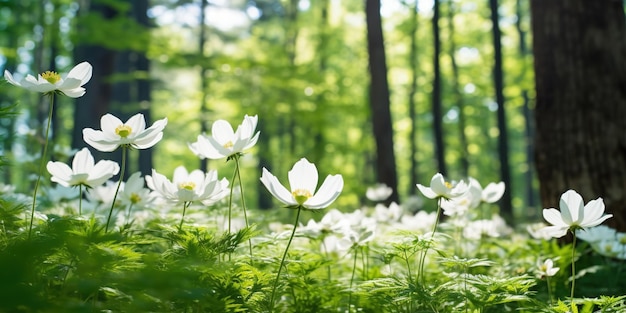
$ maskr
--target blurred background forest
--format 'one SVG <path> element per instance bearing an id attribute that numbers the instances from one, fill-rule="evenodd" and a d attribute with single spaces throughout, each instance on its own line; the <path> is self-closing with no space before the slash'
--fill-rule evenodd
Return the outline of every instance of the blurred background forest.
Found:
<path id="1" fill-rule="evenodd" d="M 162 141 L 152 149 L 133 152 L 127 173 L 138 171 L 149 174 L 152 167 L 169 177 L 176 166 L 219 170 L 219 176 L 231 178 L 232 162 L 199 160 L 186 146 L 218 119 L 225 119 L 236 127 L 246 114 L 259 116 L 260 143 L 242 159 L 247 201 L 251 207 L 270 208 L 273 201 L 257 181 L 263 166 L 279 177 L 285 177 L 292 164 L 303 156 L 318 165 L 321 177 L 331 173 L 341 173 L 346 185 L 337 207 L 357 207 L 366 202 L 365 190 L 379 181 L 397 187 L 392 199 L 417 209 L 420 205 L 416 183 L 428 184 L 433 174 L 439 171 L 454 181 L 474 177 L 484 184 L 504 180 L 508 189 L 499 206 L 508 220 L 539 220 L 539 212 L 547 203 L 541 200 L 535 165 L 535 117 L 536 94 L 530 2 L 522 0 L 256 0 L 78 0 L 0 0 L 0 68 L 20 77 L 49 70 L 65 73 L 74 65 L 88 60 L 95 68 L 85 96 L 75 99 L 56 97 L 53 124 L 54 160 L 67 161 L 75 149 L 85 147 L 81 132 L 84 127 L 100 129 L 99 118 L 109 112 L 124 120 L 140 111 L 151 121 L 165 117 L 169 119 Z M 28 193 L 40 152 L 47 109 L 46 97 L 0 83 L 0 102 L 3 107 L 18 103 L 19 117 L 1 121 L 2 153 L 12 164 L 1 171 L 2 181 Z M 622 1 L 597 1 L 619 7 L 618 28 L 624 29 Z M 619 193 L 626 194 L 626 171 L 621 167 Z M 561 179 L 552 201 L 556 203 L 568 180 Z M 581 192 L 587 200 L 603 195 L 596 189 Z M 120 159 L 118 154 L 92 154 L 98 159 Z M 624 82 L 623 61 L 617 71 Z M 580 12 L 588 10 L 577 0 Z"/>

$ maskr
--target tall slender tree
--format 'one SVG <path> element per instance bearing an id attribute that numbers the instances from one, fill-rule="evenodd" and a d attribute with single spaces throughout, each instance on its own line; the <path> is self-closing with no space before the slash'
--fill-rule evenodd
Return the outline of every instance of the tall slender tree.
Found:
<path id="1" fill-rule="evenodd" d="M 397 179 L 395 159 L 392 120 L 390 110 L 389 88 L 387 76 L 387 69 L 385 51 L 382 27 L 382 19 L 380 13 L 380 0 L 366 0 L 365 4 L 370 77 L 369 100 L 374 136 L 376 144 L 376 171 L 378 180 L 393 189 L 393 193 L 387 201 L 393 201 L 398 202 Z"/>
<path id="2" fill-rule="evenodd" d="M 440 17 L 440 0 L 434 0 L 432 21 L 433 43 L 434 50 L 433 55 L 433 77 L 432 100 L 433 129 L 435 144 L 435 153 L 439 172 L 443 175 L 447 175 L 447 168 L 445 160 L 445 149 L 443 123 L 443 107 L 441 93 L 441 79 L 440 56 L 441 52 L 440 31 L 439 23 Z"/>
<path id="3" fill-rule="evenodd" d="M 541 201 L 544 207 L 556 207 L 561 194 L 568 189 L 575 189 L 586 200 L 602 197 L 609 213 L 615 214 L 606 222 L 621 231 L 626 231 L 626 131 L 626 36 L 626 25 L 623 1 L 599 0 L 595 1 L 579 0 L 555 1 L 531 0 L 531 6 L 536 88 L 536 105 L 535 110 L 536 124 L 535 151 Z"/>
<path id="4" fill-rule="evenodd" d="M 455 15 L 455 6 L 454 1 L 448 1 L 448 48 L 449 46 L 448 53 L 450 59 L 450 63 L 452 71 L 452 91 L 453 101 L 458 111 L 458 125 L 459 141 L 461 176 L 465 177 L 468 176 L 469 170 L 469 165 L 468 140 L 465 132 L 466 124 L 465 105 L 462 93 L 461 95 L 459 76 L 459 68 L 456 59 L 456 49 L 454 17 Z"/>
<path id="5" fill-rule="evenodd" d="M 494 50 L 494 65 L 493 70 L 494 88 L 497 106 L 497 121 L 499 133 L 498 140 L 498 145 L 500 169 L 500 177 L 507 187 L 503 196 L 500 201 L 500 213 L 507 219 L 512 220 L 513 216 L 511 190 L 512 192 L 512 183 L 510 171 L 508 137 L 507 123 L 505 107 L 504 88 L 503 68 L 501 37 L 501 32 L 499 22 L 500 20 L 498 10 L 499 9 L 498 0 L 489 0 L 489 5 L 491 13 L 492 31 L 492 35 Z"/>
<path id="6" fill-rule="evenodd" d="M 419 0 L 415 0 L 412 4 L 406 4 L 411 11 L 410 18 L 410 28 L 409 32 L 410 40 L 410 44 L 408 58 L 411 76 L 408 95 L 408 105 L 411 122 L 409 134 L 410 158 L 410 183 L 408 187 L 409 193 L 410 195 L 414 195 L 418 192 L 415 187 L 418 182 L 417 138 L 417 122 L 418 118 L 417 113 L 417 106 L 416 99 L 418 88 L 418 78 L 419 72 L 418 51 L 417 38 L 419 21 L 418 6 Z"/>

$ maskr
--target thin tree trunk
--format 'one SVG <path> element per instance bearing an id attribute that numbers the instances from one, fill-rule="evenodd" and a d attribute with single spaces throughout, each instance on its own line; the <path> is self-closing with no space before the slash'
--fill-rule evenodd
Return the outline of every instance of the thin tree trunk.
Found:
<path id="1" fill-rule="evenodd" d="M 133 59 L 135 71 L 141 74 L 136 80 L 136 100 L 139 105 L 139 110 L 144 116 L 148 125 L 152 125 L 151 102 L 151 81 L 149 77 L 150 69 L 150 62 L 147 57 L 145 52 L 136 52 Z M 133 14 L 137 22 L 147 28 L 151 27 L 150 21 L 147 15 L 149 5 L 148 0 L 136 0 L 131 2 L 133 3 Z M 138 169 L 144 176 L 150 174 L 153 167 L 153 149 L 144 149 L 139 150 Z M 133 173 L 127 173 L 130 175 Z"/>
<path id="2" fill-rule="evenodd" d="M 384 183 L 393 189 L 393 193 L 386 202 L 398 201 L 397 181 L 393 137 L 393 131 L 390 107 L 389 90 L 387 76 L 387 70 L 381 17 L 380 14 L 380 0 L 367 0 L 365 5 L 369 59 L 369 68 L 371 79 L 369 93 L 369 98 L 374 136 L 376 144 L 377 159 L 376 162 L 376 169 L 378 181 Z"/>
<path id="3" fill-rule="evenodd" d="M 455 32 L 454 21 L 454 2 L 449 0 L 448 13 L 449 52 L 448 52 L 452 69 L 452 93 L 455 105 L 458 111 L 458 125 L 460 153 L 461 173 L 461 177 L 467 177 L 469 173 L 468 146 L 466 133 L 465 135 L 466 122 L 464 110 L 465 103 L 460 90 L 459 75 L 459 69 L 455 58 L 456 46 L 454 36 Z"/>
<path id="4" fill-rule="evenodd" d="M 408 190 L 410 195 L 414 195 L 418 192 L 416 186 L 419 181 L 418 176 L 417 141 L 417 110 L 416 97 L 418 86 L 418 80 L 419 68 L 418 57 L 417 36 L 419 20 L 418 19 L 418 0 L 416 0 L 413 6 L 410 6 L 411 12 L 411 28 L 409 32 L 410 38 L 409 65 L 411 72 L 411 81 L 408 94 L 408 102 L 409 114 L 411 121 L 411 125 L 409 134 L 410 154 L 410 182 Z"/>
<path id="5" fill-rule="evenodd" d="M 531 0 L 532 25 L 536 88 L 536 124 L 535 151 L 537 171 L 540 183 L 540 196 L 543 207 L 557 207 L 562 193 L 569 189 L 575 189 L 587 201 L 602 197 L 608 212 L 615 215 L 606 222 L 620 231 L 626 231 L 626 106 L 626 23 L 622 1 L 604 0 L 590 1 L 584 0 L 552 1 Z"/>
<path id="6" fill-rule="evenodd" d="M 513 219 L 512 200 L 511 193 L 513 187 L 511 178 L 509 162 L 508 141 L 508 136 L 505 107 L 505 101 L 503 92 L 504 84 L 502 64 L 502 57 L 501 34 L 499 25 L 498 0 L 489 0 L 492 25 L 492 34 L 494 50 L 494 57 L 495 61 L 493 71 L 495 95 L 498 106 L 497 111 L 497 120 L 499 132 L 498 141 L 498 145 L 500 169 L 500 173 L 501 179 L 507 187 L 503 196 L 500 201 L 500 212 L 502 216 L 510 221 L 514 220 Z"/>
<path id="7" fill-rule="evenodd" d="M 525 147 L 527 168 L 524 176 L 525 200 L 525 207 L 536 207 L 536 193 L 534 185 L 534 174 L 535 170 L 534 161 L 534 142 L 533 144 L 534 133 L 533 112 L 531 106 L 528 88 L 522 88 L 521 94 L 523 102 L 522 110 L 525 121 Z M 522 5 L 522 0 L 516 0 L 516 13 L 517 17 L 516 26 L 519 38 L 519 53 L 523 66 L 518 81 L 520 84 L 526 78 L 526 74 L 528 70 L 527 61 L 529 52 L 527 47 L 526 38 L 527 31 L 522 27 L 524 12 L 528 12 Z M 535 216 L 538 211 L 529 211 L 529 216 Z"/>
<path id="8" fill-rule="evenodd" d="M 440 18 L 440 0 L 434 0 L 432 23 L 434 53 L 433 54 L 433 73 L 432 106 L 434 141 L 435 139 L 435 151 L 438 169 L 439 173 L 445 176 L 447 175 L 447 169 L 445 161 L 445 150 L 443 124 L 443 112 L 441 94 L 441 81 L 440 58 L 441 51 L 440 34 L 439 22 Z"/>
<path id="9" fill-rule="evenodd" d="M 209 86 L 208 72 L 209 68 L 205 62 L 202 61 L 200 71 L 200 88 L 201 86 L 200 116 L 199 120 L 202 134 L 208 134 L 208 118 L 210 111 L 208 104 L 207 97 L 209 96 L 208 92 Z M 199 20 L 200 24 L 200 30 L 198 48 L 198 52 L 200 60 L 207 60 L 205 51 L 206 37 L 207 37 L 206 32 L 207 28 L 206 23 L 206 16 L 207 0 L 201 0 L 200 11 L 200 16 Z M 208 170 L 208 159 L 200 159 L 200 169 L 205 172 Z"/>

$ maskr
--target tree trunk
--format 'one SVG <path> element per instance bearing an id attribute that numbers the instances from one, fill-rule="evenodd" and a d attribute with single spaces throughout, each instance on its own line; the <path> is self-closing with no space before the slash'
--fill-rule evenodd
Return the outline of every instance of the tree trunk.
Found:
<path id="1" fill-rule="evenodd" d="M 109 112 L 112 92 L 112 85 L 107 79 L 114 73 L 115 67 L 115 51 L 92 44 L 84 44 L 76 43 L 75 56 L 74 54 L 75 63 L 86 61 L 94 66 L 92 77 L 89 82 L 85 85 L 86 91 L 85 95 L 76 99 L 74 113 L 74 128 L 72 134 L 72 147 L 76 149 L 80 149 L 87 146 L 83 139 L 82 130 L 87 127 L 99 129 L 101 116 Z M 105 19 L 111 19 L 116 15 L 116 11 L 112 8 L 105 5 L 93 4 L 82 6 L 78 13 L 78 21 L 83 18 L 90 12 L 96 12 L 101 15 Z M 90 149 L 95 159 L 99 159 L 108 158 L 107 154 Z M 82 11 L 82 8 L 87 8 L 88 11 Z M 82 30 L 77 28 L 79 33 Z"/>
<path id="2" fill-rule="evenodd" d="M 500 201 L 500 212 L 505 219 L 512 221 L 513 217 L 512 204 L 512 183 L 509 164 L 508 141 L 508 135 L 505 108 L 505 101 L 503 93 L 504 84 L 502 64 L 502 58 L 501 35 L 499 24 L 498 4 L 497 0 L 489 0 L 492 25 L 492 34 L 494 49 L 494 59 L 495 59 L 493 71 L 495 95 L 498 106 L 497 111 L 497 119 L 499 132 L 498 141 L 498 145 L 501 180 L 505 183 L 506 189 Z"/>
<path id="3" fill-rule="evenodd" d="M 434 50 L 433 57 L 433 73 L 432 106 L 434 141 L 435 139 L 435 151 L 439 174 L 440 173 L 446 177 L 447 173 L 445 159 L 445 150 L 443 128 L 442 120 L 443 120 L 441 93 L 441 80 L 440 59 L 441 49 L 439 24 L 440 14 L 440 0 L 434 0 L 432 23 L 433 39 Z"/>
<path id="4" fill-rule="evenodd" d="M 393 189 L 393 193 L 387 201 L 389 202 L 393 201 L 398 202 L 397 180 L 393 139 L 393 131 L 390 107 L 389 90 L 387 76 L 387 70 L 381 19 L 380 12 L 380 0 L 366 0 L 366 18 L 369 59 L 369 68 L 371 79 L 369 91 L 369 98 L 372 120 L 374 137 L 376 144 L 376 169 L 378 181 L 384 183 Z"/>
<path id="5" fill-rule="evenodd" d="M 455 6 L 451 0 L 448 4 L 448 20 L 449 48 L 448 52 L 452 70 L 452 95 L 458 111 L 458 125 L 459 141 L 461 173 L 461 177 L 467 177 L 469 174 L 469 157 L 467 137 L 465 131 L 466 126 L 465 105 L 459 81 L 459 68 L 457 64 L 455 55 L 456 51 L 456 43 L 454 38 L 455 30 L 454 24 Z"/>
<path id="6" fill-rule="evenodd" d="M 416 97 L 418 86 L 418 77 L 419 69 L 417 39 L 417 34 L 419 22 L 418 17 L 418 0 L 416 0 L 413 5 L 409 5 L 409 9 L 411 10 L 411 28 L 409 32 L 410 38 L 409 63 L 411 74 L 411 81 L 408 94 L 408 106 L 411 123 L 409 135 L 410 153 L 410 183 L 408 187 L 409 195 L 414 195 L 418 192 L 416 186 L 418 181 L 417 138 L 417 110 Z"/>
<path id="7" fill-rule="evenodd" d="M 587 201 L 602 197 L 609 213 L 615 214 L 606 222 L 621 231 L 626 231 L 626 122 L 626 26 L 622 1 L 608 0 L 578 0 L 556 1 L 532 0 L 531 5 L 536 84 L 536 163 L 540 185 L 540 195 L 543 207 L 557 207 L 562 193 L 569 189 L 575 189 Z"/>

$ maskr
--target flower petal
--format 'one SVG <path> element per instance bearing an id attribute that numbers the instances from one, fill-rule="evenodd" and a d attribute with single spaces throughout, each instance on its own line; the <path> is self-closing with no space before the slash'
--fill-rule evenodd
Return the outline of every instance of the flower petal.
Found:
<path id="1" fill-rule="evenodd" d="M 544 209 L 542 213 L 545 220 L 549 223 L 554 226 L 565 226 L 569 227 L 571 225 L 569 224 L 568 224 L 563 220 L 561 212 L 560 212 L 554 208 L 550 208 L 548 209 Z"/>
<path id="2" fill-rule="evenodd" d="M 84 85 L 86 83 L 91 79 L 92 75 L 92 67 L 90 63 L 85 61 L 85 62 L 80 63 L 75 66 L 70 71 L 67 76 L 67 78 L 71 78 L 78 79 L 80 82 L 80 86 Z"/>
<path id="3" fill-rule="evenodd" d="M 262 175 L 260 179 L 263 184 L 270 193 L 276 198 L 283 203 L 289 205 L 297 205 L 297 203 L 290 192 L 281 184 L 275 176 L 270 173 L 267 169 L 263 168 L 262 171 Z"/>
<path id="4" fill-rule="evenodd" d="M 90 152 L 87 148 L 83 148 L 75 154 L 74 158 L 72 162 L 72 170 L 74 174 L 88 173 L 93 169 L 94 165 L 94 159 Z"/>
<path id="5" fill-rule="evenodd" d="M 212 128 L 212 137 L 222 146 L 229 142 L 234 143 L 235 139 L 234 132 L 232 127 L 227 121 L 223 120 L 218 120 L 213 123 Z"/>
<path id="6" fill-rule="evenodd" d="M 435 198 L 439 196 L 434 192 L 433 192 L 431 188 L 425 186 L 420 184 L 416 184 L 417 187 L 424 196 L 430 199 L 434 199 Z"/>
<path id="7" fill-rule="evenodd" d="M 341 175 L 337 174 L 338 175 L 328 175 L 315 195 L 307 200 L 303 205 L 307 208 L 312 209 L 320 209 L 325 208 L 335 201 L 342 191 L 344 183 Z"/>
<path id="8" fill-rule="evenodd" d="M 291 190 L 292 192 L 296 190 L 305 190 L 309 191 L 314 196 L 318 181 L 318 172 L 316 166 L 305 158 L 301 158 L 298 162 L 295 163 L 291 171 L 288 172 L 288 176 Z"/>
<path id="9" fill-rule="evenodd" d="M 575 223 L 579 223 L 582 219 L 584 205 L 582 197 L 575 191 L 571 189 L 562 194 L 560 201 L 560 205 L 561 215 L 563 220 L 567 225 L 571 225 Z"/>

